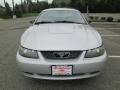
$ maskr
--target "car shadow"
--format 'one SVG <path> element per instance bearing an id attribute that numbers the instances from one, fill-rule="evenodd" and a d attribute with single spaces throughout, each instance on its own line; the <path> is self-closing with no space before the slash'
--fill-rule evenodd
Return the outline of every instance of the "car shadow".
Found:
<path id="1" fill-rule="evenodd" d="M 41 85 L 45 84 L 47 88 L 48 86 L 53 87 L 55 86 L 56 87 L 60 87 L 61 85 L 66 86 L 64 87 L 71 86 L 72 84 L 73 87 L 78 86 L 84 86 L 85 85 L 86 86 L 88 84 L 92 84 L 93 82 L 97 82 L 97 80 L 99 80 L 101 76 L 96 76 L 98 77 L 88 78 L 76 80 L 44 80 L 36 79 L 25 77 L 28 82 L 30 83 L 34 83 L 36 85 Z"/>

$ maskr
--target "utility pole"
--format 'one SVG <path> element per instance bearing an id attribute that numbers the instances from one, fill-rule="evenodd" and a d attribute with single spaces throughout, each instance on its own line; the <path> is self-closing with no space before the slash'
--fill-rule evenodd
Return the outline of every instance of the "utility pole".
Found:
<path id="1" fill-rule="evenodd" d="M 23 0 L 21 0 L 21 6 L 23 4 Z"/>
<path id="2" fill-rule="evenodd" d="M 15 0 L 12 0 L 13 8 L 13 19 L 17 18 L 16 17 L 15 12 L 14 1 Z"/>
<path id="3" fill-rule="evenodd" d="M 4 4 L 7 2 L 4 0 Z"/>
<path id="4" fill-rule="evenodd" d="M 4 0 L 4 6 L 6 2 L 5 0 Z M 6 6 L 5 5 L 5 7 L 6 7 Z"/>

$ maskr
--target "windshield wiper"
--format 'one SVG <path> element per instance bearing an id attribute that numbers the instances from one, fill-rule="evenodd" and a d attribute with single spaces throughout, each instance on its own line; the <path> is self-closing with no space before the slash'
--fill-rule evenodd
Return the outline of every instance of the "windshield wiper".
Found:
<path id="1" fill-rule="evenodd" d="M 42 22 L 37 22 L 34 24 L 39 24 L 52 23 L 69 23 L 82 24 L 86 24 L 84 23 L 77 22 L 71 21 L 52 21 L 54 22 L 48 21 L 40 21 Z"/>
<path id="2" fill-rule="evenodd" d="M 81 24 L 85 24 L 83 23 L 71 21 L 56 21 L 53 23 L 70 23 Z"/>
<path id="3" fill-rule="evenodd" d="M 44 21 L 40 22 L 35 22 L 35 24 L 41 24 L 50 23 L 54 23 L 52 22 L 47 21 Z"/>

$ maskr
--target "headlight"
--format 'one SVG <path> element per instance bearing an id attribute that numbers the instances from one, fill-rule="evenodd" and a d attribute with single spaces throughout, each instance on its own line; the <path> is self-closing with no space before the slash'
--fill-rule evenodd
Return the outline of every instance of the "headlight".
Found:
<path id="1" fill-rule="evenodd" d="M 86 51 L 85 58 L 89 58 L 102 56 L 103 55 L 105 51 L 104 46 L 101 46 L 101 47 L 94 49 Z"/>
<path id="2" fill-rule="evenodd" d="M 37 59 L 39 58 L 38 55 L 37 51 L 35 50 L 33 50 L 27 49 L 23 47 L 19 47 L 19 54 L 24 57 Z"/>

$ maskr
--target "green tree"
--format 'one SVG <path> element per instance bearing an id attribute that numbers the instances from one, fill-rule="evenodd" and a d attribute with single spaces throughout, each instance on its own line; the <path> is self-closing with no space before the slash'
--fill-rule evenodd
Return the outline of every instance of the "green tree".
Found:
<path id="1" fill-rule="evenodd" d="M 5 5 L 6 9 L 5 12 L 6 10 L 6 16 L 11 17 L 12 17 L 12 11 L 8 3 L 6 1 Z"/>
<path id="2" fill-rule="evenodd" d="M 86 7 L 86 12 L 88 13 L 91 9 L 95 8 L 93 9 L 98 9 L 94 7 L 97 5 L 96 4 L 100 2 L 102 0 L 80 0 L 80 3 L 84 6 Z"/>
<path id="3" fill-rule="evenodd" d="M 21 6 L 22 13 L 26 13 L 26 8 L 24 3 L 22 3 Z"/>
<path id="4" fill-rule="evenodd" d="M 32 0 L 27 0 L 27 6 L 28 12 L 32 13 L 32 9 L 33 3 L 32 5 Z"/>
<path id="5" fill-rule="evenodd" d="M 22 11 L 19 5 L 16 4 L 15 7 L 15 13 L 16 17 L 19 17 L 17 18 L 22 17 Z"/>
<path id="6" fill-rule="evenodd" d="M 0 18 L 5 18 L 5 8 L 4 7 L 0 5 Z"/>
<path id="7" fill-rule="evenodd" d="M 65 2 L 61 2 L 60 5 L 62 7 L 67 7 L 67 4 Z"/>
<path id="8" fill-rule="evenodd" d="M 53 1 L 50 7 L 53 8 L 57 8 L 58 6 L 55 1 Z"/>
<path id="9" fill-rule="evenodd" d="M 80 10 L 81 12 L 85 12 L 85 5 L 81 4 L 80 0 L 71 0 L 70 4 L 68 5 L 72 8 L 74 8 Z"/>
<path id="10" fill-rule="evenodd" d="M 78 0 L 71 0 L 70 5 L 70 7 L 77 9 L 79 8 L 77 6 Z"/>
<path id="11" fill-rule="evenodd" d="M 39 13 L 43 10 L 49 8 L 49 4 L 47 2 L 43 1 L 39 2 L 37 4 L 37 12 Z"/>
<path id="12" fill-rule="evenodd" d="M 37 4 L 38 3 L 34 2 L 32 4 L 32 11 L 33 13 L 37 13 Z"/>

